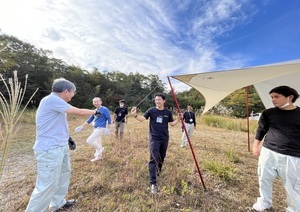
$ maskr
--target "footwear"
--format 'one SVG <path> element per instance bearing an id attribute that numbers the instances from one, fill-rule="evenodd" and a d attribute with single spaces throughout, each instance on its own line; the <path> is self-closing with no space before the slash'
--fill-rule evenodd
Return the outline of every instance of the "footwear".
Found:
<path id="1" fill-rule="evenodd" d="M 93 159 L 91 159 L 91 162 L 94 162 L 102 159 L 102 153 L 101 153 Z"/>
<path id="2" fill-rule="evenodd" d="M 57 212 L 61 211 L 62 210 L 70 207 L 75 204 L 76 200 L 75 202 L 75 199 L 69 199 L 71 200 L 66 200 L 66 202 L 63 206 L 58 209 L 54 210 L 50 209 L 50 211 Z"/>
<path id="3" fill-rule="evenodd" d="M 263 201 L 259 198 L 257 198 L 257 202 L 254 204 L 253 204 L 252 208 L 257 211 L 259 212 L 263 212 L 263 211 L 271 209 L 271 207 L 267 207 L 265 206 Z"/>
<path id="4" fill-rule="evenodd" d="M 94 161 L 101 160 L 103 158 L 102 155 L 102 153 L 104 149 L 104 147 L 101 147 L 103 148 L 99 150 L 97 149 L 94 155 L 96 157 L 90 161 L 92 162 L 96 162 Z"/>
<path id="5" fill-rule="evenodd" d="M 158 191 L 156 184 L 151 184 L 150 189 L 152 194 L 156 194 Z"/>
<path id="6" fill-rule="evenodd" d="M 75 199 L 69 199 L 71 200 L 67 200 L 65 204 L 62 208 L 67 208 L 75 204 L 76 200 L 75 202 Z"/>
<path id="7" fill-rule="evenodd" d="M 181 148 L 182 148 L 188 145 L 187 143 L 183 143 L 185 144 L 181 144 Z"/>

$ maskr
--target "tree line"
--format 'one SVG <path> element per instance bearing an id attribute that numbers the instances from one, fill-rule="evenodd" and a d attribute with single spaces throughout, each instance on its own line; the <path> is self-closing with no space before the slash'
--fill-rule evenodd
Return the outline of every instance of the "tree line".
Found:
<path id="1" fill-rule="evenodd" d="M 103 104 L 112 110 L 117 106 L 120 99 L 125 99 L 127 105 L 131 106 L 139 104 L 140 111 L 144 111 L 148 108 L 153 106 L 153 97 L 154 93 L 162 92 L 166 94 L 167 98 L 166 106 L 173 109 L 175 106 L 171 92 L 167 90 L 161 79 L 159 79 L 158 75 L 152 74 L 146 76 L 138 72 L 126 74 L 119 71 L 107 71 L 109 70 L 100 71 L 95 67 L 92 71 L 88 71 L 77 66 L 69 65 L 61 59 L 57 59 L 52 56 L 52 51 L 43 49 L 38 49 L 28 43 L 24 42 L 13 36 L 2 34 L 0 37 L 0 72 L 5 80 L 6 79 L 13 77 L 13 71 L 18 71 L 18 77 L 20 82 L 24 82 L 26 74 L 28 74 L 27 87 L 24 99 L 24 103 L 29 99 L 36 88 L 40 88 L 38 92 L 33 98 L 28 106 L 30 108 L 34 108 L 38 107 L 40 100 L 51 92 L 51 86 L 54 79 L 63 77 L 73 82 L 77 88 L 76 94 L 72 100 L 71 104 L 78 107 L 92 108 L 92 98 L 98 96 L 102 98 Z M 205 105 L 205 98 L 196 90 L 192 88 L 188 90 L 176 93 L 181 108 L 186 108 L 189 103 L 198 111 Z M 243 88 L 224 99 L 221 103 L 223 106 L 233 108 L 233 116 L 241 117 L 245 116 L 245 95 Z M 250 111 L 260 111 L 264 109 L 254 87 L 250 87 L 249 98 L 250 96 Z M 5 90 L 2 83 L 0 85 L 1 92 Z"/>

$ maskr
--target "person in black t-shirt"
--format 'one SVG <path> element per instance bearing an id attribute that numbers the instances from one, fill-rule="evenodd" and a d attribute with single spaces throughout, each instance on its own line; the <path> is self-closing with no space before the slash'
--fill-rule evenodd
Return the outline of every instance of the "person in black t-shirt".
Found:
<path id="1" fill-rule="evenodd" d="M 272 207 L 272 182 L 278 177 L 280 177 L 287 194 L 287 211 L 295 212 L 300 210 L 300 108 L 294 105 L 299 96 L 298 92 L 294 89 L 287 86 L 280 86 L 272 89 L 269 93 L 275 107 L 264 110 L 259 120 L 255 140 L 253 144 L 253 154 L 259 158 L 258 165 L 259 191 L 260 195 L 253 207 L 256 211 L 263 211 Z M 264 139 L 262 147 L 260 149 L 260 142 Z"/>
<path id="2" fill-rule="evenodd" d="M 179 121 L 181 116 L 180 113 L 175 121 L 173 118 L 172 112 L 168 109 L 164 107 L 165 101 L 165 94 L 155 94 L 155 107 L 150 108 L 145 112 L 143 116 L 137 114 L 136 107 L 131 108 L 131 113 L 137 120 L 141 122 L 150 118 L 149 127 L 149 137 L 150 145 L 149 143 L 150 155 L 149 167 L 150 181 L 150 189 L 153 194 L 157 193 L 157 177 L 161 173 L 163 163 L 165 158 L 168 145 L 169 137 L 168 124 L 175 126 Z"/>
<path id="3" fill-rule="evenodd" d="M 119 106 L 115 108 L 113 121 L 115 124 L 115 132 L 116 138 L 118 138 L 120 133 L 120 140 L 122 140 L 124 135 L 125 122 L 127 125 L 127 120 L 128 110 L 125 106 L 125 100 L 120 100 L 119 102 Z"/>
<path id="4" fill-rule="evenodd" d="M 196 121 L 195 114 L 191 105 L 188 105 L 187 108 L 187 112 L 186 110 L 183 115 L 184 123 L 189 137 L 190 139 L 193 133 L 193 130 L 196 129 Z M 185 132 L 183 129 L 182 138 L 181 146 L 182 148 L 187 145 L 188 145 L 188 140 Z"/>

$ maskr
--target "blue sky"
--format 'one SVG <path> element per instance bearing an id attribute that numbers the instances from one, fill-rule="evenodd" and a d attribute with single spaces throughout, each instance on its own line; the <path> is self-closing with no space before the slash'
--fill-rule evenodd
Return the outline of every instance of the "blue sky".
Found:
<path id="1" fill-rule="evenodd" d="M 300 2 L 296 0 L 283 1 L 279 0 L 139 0 L 66 0 L 62 1 L 48 0 L 0 0 L 0 33 L 12 35 L 39 48 L 52 50 L 54 57 L 62 59 L 70 65 L 77 65 L 87 70 L 92 70 L 94 66 L 99 70 L 120 71 L 126 73 L 156 74 L 167 83 L 167 76 L 222 70 L 253 66 L 292 60 L 300 58 Z M 187 88 L 175 79 L 174 84 L 175 91 Z"/>

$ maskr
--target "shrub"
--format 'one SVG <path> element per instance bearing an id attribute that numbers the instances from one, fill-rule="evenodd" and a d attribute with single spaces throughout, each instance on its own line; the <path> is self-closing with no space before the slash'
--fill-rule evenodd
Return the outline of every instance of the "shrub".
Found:
<path id="1" fill-rule="evenodd" d="M 222 163 L 215 161 L 204 161 L 204 169 L 205 169 L 211 172 L 221 179 L 225 181 L 226 182 L 230 182 L 235 180 L 236 179 L 237 171 L 236 169 Z"/>
<path id="2" fill-rule="evenodd" d="M 233 150 L 228 150 L 230 151 L 226 151 L 225 153 L 230 162 L 234 163 L 238 163 L 242 161 L 241 160 L 239 156 L 238 157 L 238 153 L 237 155 Z"/>

